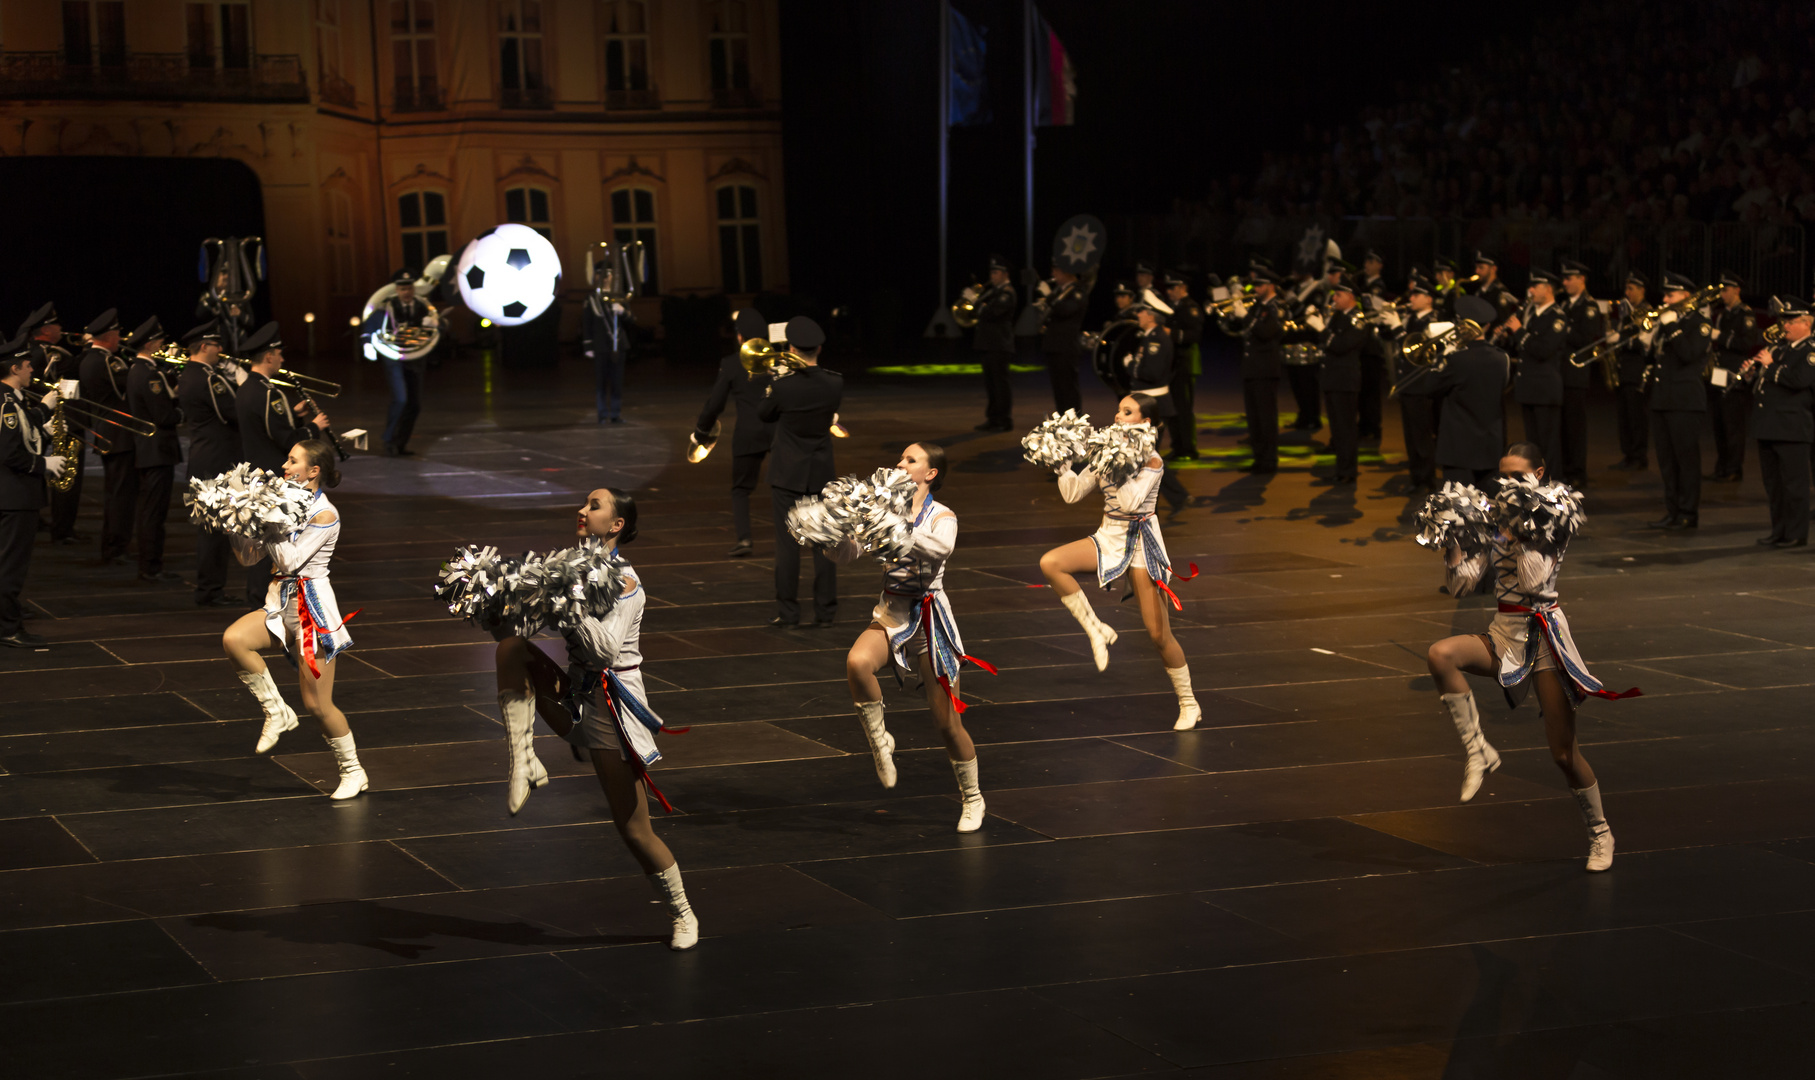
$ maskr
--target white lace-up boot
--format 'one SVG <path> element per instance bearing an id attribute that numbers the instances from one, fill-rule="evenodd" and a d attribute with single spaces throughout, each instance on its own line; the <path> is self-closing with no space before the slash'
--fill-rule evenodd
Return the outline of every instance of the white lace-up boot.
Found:
<path id="1" fill-rule="evenodd" d="M 1108 662 L 1108 646 L 1117 642 L 1117 632 L 1096 617 L 1084 592 L 1080 591 L 1061 597 L 1061 601 L 1083 628 L 1090 641 L 1093 659 L 1099 671 L 1105 670 Z"/>
<path id="2" fill-rule="evenodd" d="M 276 744 L 282 734 L 298 727 L 297 714 L 285 703 L 268 667 L 257 673 L 240 671 L 236 674 L 261 705 L 265 719 L 254 751 L 259 754 L 268 753 Z"/>
<path id="3" fill-rule="evenodd" d="M 336 789 L 329 797 L 334 800 L 349 800 L 368 789 L 368 776 L 359 761 L 353 734 L 349 734 L 336 738 L 324 737 L 335 757 L 339 773 L 339 783 Z"/>
<path id="4" fill-rule="evenodd" d="M 1598 783 L 1587 788 L 1572 790 L 1582 814 L 1590 839 L 1590 849 L 1585 869 L 1590 872 L 1600 872 L 1611 868 L 1614 852 L 1614 837 L 1604 816 Z"/>
<path id="5" fill-rule="evenodd" d="M 676 863 L 655 874 L 648 875 L 648 879 L 672 921 L 672 933 L 668 947 L 675 951 L 683 951 L 693 948 L 699 940 L 699 922 L 692 910 L 682 882 L 681 874 Z"/>
<path id="6" fill-rule="evenodd" d="M 1459 737 L 1468 756 L 1460 798 L 1462 802 L 1470 801 L 1478 791 L 1486 775 L 1498 769 L 1501 763 L 1500 757 L 1484 737 L 1472 693 L 1465 692 L 1458 694 L 1442 694 L 1440 698 L 1449 711 Z"/>
<path id="7" fill-rule="evenodd" d="M 895 741 L 884 725 L 884 702 L 861 702 L 857 706 L 858 715 L 874 758 L 875 770 L 885 789 L 892 789 L 897 783 L 897 771 L 892 757 Z"/>
<path id="8" fill-rule="evenodd" d="M 951 761 L 962 799 L 961 814 L 956 830 L 961 833 L 975 832 L 980 828 L 985 816 L 985 802 L 981 794 L 978 776 L 978 760 L 974 758 L 968 761 Z"/>
<path id="9" fill-rule="evenodd" d="M 508 812 L 514 816 L 520 811 L 532 790 L 547 784 L 548 776 L 533 748 L 533 728 L 535 716 L 534 696 L 526 693 L 507 691 L 499 693 L 498 700 L 506 728 L 510 765 L 510 780 L 508 792 Z"/>
<path id="10" fill-rule="evenodd" d="M 1195 727 L 1201 718 L 1201 709 L 1193 693 L 1188 665 L 1182 665 L 1176 668 L 1167 668 L 1167 674 L 1173 685 L 1179 702 L 1179 713 L 1174 726 L 1174 730 L 1189 730 Z"/>

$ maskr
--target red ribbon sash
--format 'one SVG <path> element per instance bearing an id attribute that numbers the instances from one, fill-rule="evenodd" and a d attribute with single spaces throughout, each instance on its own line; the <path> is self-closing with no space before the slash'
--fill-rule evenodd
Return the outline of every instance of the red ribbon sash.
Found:
<path id="1" fill-rule="evenodd" d="M 316 660 L 317 651 L 316 638 L 317 633 L 331 634 L 341 628 L 324 629 L 317 623 L 309 609 L 306 596 L 307 578 L 294 578 L 297 589 L 299 647 L 306 665 L 314 678 L 320 679 L 321 672 Z M 341 627 L 358 615 L 363 607 L 344 617 L 341 622 Z"/>
<path id="2" fill-rule="evenodd" d="M 934 604 L 932 594 L 927 594 L 921 598 L 922 631 L 925 636 L 929 663 L 937 673 L 937 654 L 933 633 Z M 968 708 L 958 697 L 952 689 L 949 677 L 944 674 L 936 674 L 938 683 L 945 692 L 956 713 L 961 714 Z M 959 653 L 960 661 L 969 661 L 992 675 L 999 674 L 998 668 L 986 661 L 966 654 Z"/>

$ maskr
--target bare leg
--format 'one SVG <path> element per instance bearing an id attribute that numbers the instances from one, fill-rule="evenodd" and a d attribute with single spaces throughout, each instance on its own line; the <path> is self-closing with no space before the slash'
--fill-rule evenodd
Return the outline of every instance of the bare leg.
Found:
<path id="1" fill-rule="evenodd" d="M 622 759 L 618 751 L 593 749 L 588 752 L 610 807 L 615 827 L 631 853 L 646 874 L 656 874 L 675 864 L 675 857 L 654 831 L 645 796 L 645 786 L 634 767 Z"/>
<path id="2" fill-rule="evenodd" d="M 304 665 L 299 672 L 299 687 L 303 703 L 307 711 L 318 720 L 325 737 L 332 739 L 348 735 L 350 728 L 344 714 L 333 702 L 332 694 L 336 665 L 333 660 L 318 663 L 322 674 L 318 680 Z"/>
<path id="3" fill-rule="evenodd" d="M 976 760 L 974 744 L 963 723 L 934 674 L 929 656 L 922 655 L 918 664 L 932 717 L 946 746 L 949 759 L 955 762 Z M 959 681 L 955 676 L 952 680 L 952 691 L 955 695 L 959 690 Z"/>
<path id="4" fill-rule="evenodd" d="M 1470 692 L 1465 673 L 1487 678 L 1496 677 L 1492 656 L 1480 637 L 1475 635 L 1459 635 L 1443 639 L 1431 645 L 1427 653 L 1427 665 L 1440 694 L 1465 694 Z"/>
<path id="5" fill-rule="evenodd" d="M 1096 566 L 1096 546 L 1089 538 L 1066 544 L 1048 551 L 1040 559 L 1040 568 L 1048 583 L 1061 597 L 1077 593 L 1081 588 L 1074 575 L 1088 571 L 1094 573 Z"/>
<path id="6" fill-rule="evenodd" d="M 1129 574 L 1149 637 L 1167 668 L 1178 668 L 1185 665 L 1184 653 L 1169 628 L 1169 601 L 1157 587 L 1146 570 L 1131 567 Z"/>
<path id="7" fill-rule="evenodd" d="M 240 671 L 255 674 L 266 671 L 266 663 L 258 653 L 274 644 L 268 632 L 262 611 L 254 611 L 241 616 L 223 633 L 222 642 L 225 653 Z"/>
<path id="8" fill-rule="evenodd" d="M 1485 738 L 1480 725 L 1478 710 L 1464 674 L 1493 677 L 1495 673 L 1494 656 L 1481 637 L 1473 635 L 1459 635 L 1443 639 L 1431 645 L 1427 652 L 1427 665 L 1437 686 L 1440 698 L 1450 717 L 1467 755 L 1460 799 L 1466 803 L 1477 793 L 1485 776 L 1500 767 L 1500 757 Z"/>
<path id="9" fill-rule="evenodd" d="M 1596 785 L 1598 779 L 1581 752 L 1576 735 L 1576 710 L 1570 693 L 1556 670 L 1544 670 L 1533 674 L 1543 715 L 1547 739 L 1553 759 L 1572 789 L 1586 789 Z"/>
<path id="10" fill-rule="evenodd" d="M 886 631 L 878 623 L 871 623 L 857 638 L 847 655 L 847 680 L 854 704 L 882 701 L 882 689 L 874 673 L 889 659 L 889 645 Z"/>

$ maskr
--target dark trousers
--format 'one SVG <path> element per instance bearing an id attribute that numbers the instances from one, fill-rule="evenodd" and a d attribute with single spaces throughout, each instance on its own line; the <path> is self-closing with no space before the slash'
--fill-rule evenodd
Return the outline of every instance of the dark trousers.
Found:
<path id="1" fill-rule="evenodd" d="M 1618 433 L 1623 462 L 1642 467 L 1648 463 L 1648 435 L 1650 424 L 1648 404 L 1645 393 L 1638 385 L 1623 381 L 1617 391 L 1617 405 Z"/>
<path id="2" fill-rule="evenodd" d="M 103 456 L 105 492 L 101 538 L 101 557 L 105 560 L 125 555 L 130 547 L 137 502 L 138 474 L 131 451 Z"/>
<path id="3" fill-rule="evenodd" d="M 798 599 L 801 545 L 789 534 L 786 521 L 788 512 L 799 499 L 809 494 L 771 487 L 775 537 L 775 583 L 778 616 L 785 622 L 799 622 L 800 614 Z M 816 621 L 829 622 L 835 618 L 837 604 L 836 565 L 817 548 L 812 548 L 813 600 Z"/>
<path id="4" fill-rule="evenodd" d="M 1544 454 L 1547 476 L 1561 473 L 1564 457 L 1561 443 L 1562 405 L 1521 405 L 1525 441 L 1535 443 Z"/>
<path id="5" fill-rule="evenodd" d="M 425 361 L 419 360 L 396 360 L 387 358 L 382 361 L 391 396 L 383 442 L 400 448 L 406 445 L 411 437 L 415 423 L 421 411 L 421 393 Z"/>
<path id="6" fill-rule="evenodd" d="M 1011 350 L 989 350 L 981 353 L 980 358 L 986 393 L 986 422 L 1000 426 L 1012 426 L 1012 392 L 1010 380 L 1010 367 L 1015 355 Z"/>
<path id="7" fill-rule="evenodd" d="M 1383 433 L 1383 412 L 1382 399 L 1385 389 L 1385 360 L 1381 357 L 1365 355 L 1360 360 L 1361 374 L 1358 421 L 1358 430 L 1361 438 L 1379 441 Z"/>
<path id="8" fill-rule="evenodd" d="M 137 469 L 137 496 L 135 514 L 139 571 L 143 576 L 162 572 L 166 533 L 166 527 L 175 469 L 175 465 L 163 465 Z"/>
<path id="9" fill-rule="evenodd" d="M 1357 393 L 1350 391 L 1326 391 L 1325 395 L 1330 433 L 1329 444 L 1335 459 L 1334 476 L 1339 479 L 1358 479 L 1358 428 Z"/>
<path id="10" fill-rule="evenodd" d="M 1760 470 L 1769 501 L 1772 539 L 1783 541 L 1807 541 L 1809 533 L 1810 505 L 1810 465 L 1811 447 L 1809 443 L 1771 440 L 1759 440 L 1757 444 Z"/>
<path id="11" fill-rule="evenodd" d="M 734 528 L 737 541 L 751 540 L 750 498 L 756 487 L 766 452 L 733 456 L 731 473 L 732 481 L 731 494 Z"/>
<path id="12" fill-rule="evenodd" d="M 1476 470 L 1458 466 L 1441 466 L 1441 477 L 1443 481 L 1469 485 L 1485 490 L 1484 485 L 1498 475 L 1498 468 Z"/>
<path id="13" fill-rule="evenodd" d="M 1667 516 L 1694 519 L 1698 516 L 1701 479 L 1701 453 L 1699 440 L 1703 419 L 1700 412 L 1655 410 L 1651 412 L 1652 438 L 1655 447 L 1658 466 L 1663 482 Z"/>
<path id="14" fill-rule="evenodd" d="M 1584 387 L 1565 387 L 1561 416 L 1561 474 L 1566 482 L 1578 486 L 1587 479 L 1587 403 L 1588 389 Z"/>
<path id="15" fill-rule="evenodd" d="M 1742 383 L 1724 391 L 1712 386 L 1708 387 L 1708 410 L 1712 428 L 1716 458 L 1714 476 L 1738 478 L 1742 476 L 1745 456 L 1747 421 L 1753 405 L 1753 395 Z"/>
<path id="16" fill-rule="evenodd" d="M 249 609 L 259 609 L 263 607 L 268 593 L 271 581 L 272 565 L 268 557 L 246 569 L 246 602 Z"/>
<path id="17" fill-rule="evenodd" d="M 202 603 L 225 594 L 229 565 L 232 561 L 231 546 L 225 534 L 203 529 L 197 531 L 197 565 L 195 581 L 197 602 Z"/>
<path id="18" fill-rule="evenodd" d="M 1436 463 L 1434 458 L 1437 437 L 1436 424 L 1436 399 L 1428 395 L 1413 394 L 1399 396 L 1408 471 L 1413 484 L 1435 486 Z"/>
<path id="19" fill-rule="evenodd" d="M 27 575 L 39 521 L 38 510 L 0 510 L 0 636 L 10 636 L 22 630 L 23 609 L 20 597 Z"/>
<path id="20" fill-rule="evenodd" d="M 623 353 L 610 350 L 596 350 L 594 357 L 596 400 L 596 415 L 599 420 L 620 418 L 625 362 L 626 358 Z"/>
<path id="21" fill-rule="evenodd" d="M 66 493 L 51 486 L 49 493 L 52 538 L 58 540 L 73 537 L 83 484 L 83 473 L 87 448 L 85 442 L 78 438 L 75 454 L 71 455 L 65 466 L 73 475 L 73 481 Z"/>
<path id="22" fill-rule="evenodd" d="M 1314 364 L 1285 365 L 1287 380 L 1296 403 L 1297 415 L 1293 425 L 1294 429 L 1315 430 L 1321 426 L 1320 407 L 1320 375 L 1318 366 Z"/>
<path id="23" fill-rule="evenodd" d="M 1243 378 L 1243 401 L 1255 472 L 1276 472 L 1278 464 L 1278 378 Z"/>
<path id="24" fill-rule="evenodd" d="M 1181 357 L 1178 366 L 1181 370 L 1175 373 L 1170 383 L 1170 393 L 1177 413 L 1165 422 L 1171 434 L 1173 450 L 1178 455 L 1197 456 L 1197 424 L 1194 410 L 1196 377 L 1189 372 L 1189 358 Z"/>
<path id="25" fill-rule="evenodd" d="M 1069 409 L 1082 410 L 1082 402 L 1077 369 L 1077 358 L 1073 352 L 1068 351 L 1061 353 L 1045 353 L 1045 361 L 1053 392 L 1055 411 L 1062 413 Z"/>

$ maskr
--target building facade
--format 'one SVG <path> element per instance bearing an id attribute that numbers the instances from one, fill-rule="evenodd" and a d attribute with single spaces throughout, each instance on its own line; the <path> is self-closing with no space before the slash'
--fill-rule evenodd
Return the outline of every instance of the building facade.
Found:
<path id="1" fill-rule="evenodd" d="M 652 293 L 731 293 L 736 304 L 757 291 L 786 289 L 777 0 L 59 0 L 8 0 L 0 6 L 0 155 L 214 156 L 241 160 L 260 180 L 271 271 L 268 293 L 275 316 L 292 326 L 308 311 L 343 324 L 398 266 L 417 266 L 503 221 L 520 221 L 548 235 L 564 260 L 564 332 L 575 333 L 586 249 L 609 237 L 642 239 L 649 250 Z"/>

